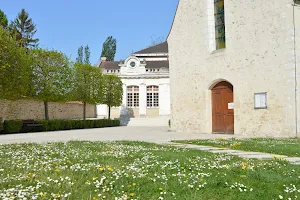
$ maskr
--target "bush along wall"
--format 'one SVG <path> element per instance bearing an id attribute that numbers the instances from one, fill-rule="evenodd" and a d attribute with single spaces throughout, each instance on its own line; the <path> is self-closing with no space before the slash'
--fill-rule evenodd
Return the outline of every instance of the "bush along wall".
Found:
<path id="1" fill-rule="evenodd" d="M 22 128 L 23 122 L 22 120 L 10 120 L 8 121 L 4 121 L 4 128 L 3 133 L 18 133 L 20 132 Z"/>
<path id="2" fill-rule="evenodd" d="M 120 126 L 120 121 L 118 120 L 98 119 L 100 120 L 43 120 L 35 121 L 35 124 L 39 124 L 42 126 L 32 127 L 28 129 L 27 127 L 23 127 L 23 121 L 21 120 L 8 120 L 4 122 L 4 130 L 1 132 L 6 134 L 10 133 L 29 132 L 55 131 L 63 130 L 82 129 L 99 128 Z"/>

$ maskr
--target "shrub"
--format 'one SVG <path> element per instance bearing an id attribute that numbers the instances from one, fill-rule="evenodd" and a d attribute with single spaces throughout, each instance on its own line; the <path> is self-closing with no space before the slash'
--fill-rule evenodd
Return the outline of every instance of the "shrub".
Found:
<path id="1" fill-rule="evenodd" d="M 48 131 L 49 130 L 48 127 L 48 121 L 46 120 L 38 120 L 40 121 L 35 121 L 36 124 L 42 124 L 43 126 L 42 127 L 42 131 Z"/>
<path id="2" fill-rule="evenodd" d="M 102 128 L 103 126 L 103 120 L 95 120 L 94 123 L 94 127 L 97 128 Z"/>
<path id="3" fill-rule="evenodd" d="M 23 132 L 30 132 L 35 131 L 33 132 L 46 131 L 55 131 L 62 130 L 81 129 L 100 128 L 107 127 L 111 127 L 120 126 L 120 121 L 118 120 L 101 119 L 97 120 L 41 120 L 35 121 L 35 124 L 42 124 L 42 126 L 40 127 L 35 127 L 28 129 L 22 129 L 23 121 L 21 120 L 13 120 L 5 121 L 4 124 L 4 133 L 17 133 L 23 130 Z"/>
<path id="4" fill-rule="evenodd" d="M 7 133 L 19 133 L 21 130 L 23 125 L 23 121 L 21 120 L 6 120 L 8 121 L 4 121 L 4 131 L 2 132 Z"/>
<path id="5" fill-rule="evenodd" d="M 62 122 L 64 123 L 61 123 L 61 127 L 60 130 L 71 130 L 73 128 L 72 125 L 72 121 L 70 120 L 63 120 Z"/>
<path id="6" fill-rule="evenodd" d="M 95 128 L 94 125 L 94 120 L 86 120 L 82 121 L 84 122 L 84 128 L 88 129 L 91 128 Z"/>
<path id="7" fill-rule="evenodd" d="M 55 131 L 60 130 L 61 124 L 62 123 L 63 125 L 62 121 L 63 123 L 63 120 L 48 120 L 48 130 L 51 131 Z"/>

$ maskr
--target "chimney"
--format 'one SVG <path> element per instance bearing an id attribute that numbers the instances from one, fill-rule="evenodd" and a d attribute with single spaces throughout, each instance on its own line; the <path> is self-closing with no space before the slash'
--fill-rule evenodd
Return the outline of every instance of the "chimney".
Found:
<path id="1" fill-rule="evenodd" d="M 104 62 L 108 61 L 107 60 L 107 58 L 105 57 L 101 57 L 101 61 Z"/>

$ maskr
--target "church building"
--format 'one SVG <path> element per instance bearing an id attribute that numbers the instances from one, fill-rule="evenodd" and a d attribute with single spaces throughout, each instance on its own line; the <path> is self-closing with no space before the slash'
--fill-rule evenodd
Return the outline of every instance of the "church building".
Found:
<path id="1" fill-rule="evenodd" d="M 170 96 L 169 73 L 168 48 L 167 42 L 159 44 L 134 53 L 124 61 L 115 62 L 107 61 L 106 58 L 101 58 L 100 66 L 102 69 L 103 74 L 114 74 L 120 77 L 123 83 L 123 102 L 121 107 L 116 107 L 111 109 L 111 118 L 119 118 L 124 109 L 129 113 L 131 118 L 139 118 L 144 117 L 153 118 L 161 116 L 170 116 Z M 106 105 L 97 105 L 97 111 L 98 117 L 107 117 L 108 113 L 108 109 Z"/>
<path id="2" fill-rule="evenodd" d="M 300 0 L 287 0 L 265 1 L 256 0 L 248 1 L 208 0 L 179 0 L 178 7 L 168 39 L 169 52 L 171 96 L 171 123 L 173 131 L 184 132 L 193 132 L 210 134 L 217 133 L 223 133 L 256 137 L 300 137 L 300 9 Z"/>

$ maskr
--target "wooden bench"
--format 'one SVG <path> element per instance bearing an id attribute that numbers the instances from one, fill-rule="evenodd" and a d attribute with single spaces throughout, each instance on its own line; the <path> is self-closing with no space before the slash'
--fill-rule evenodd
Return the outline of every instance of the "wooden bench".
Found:
<path id="1" fill-rule="evenodd" d="M 41 124 L 36 124 L 34 120 L 23 120 L 23 127 L 40 127 L 44 125 Z"/>

